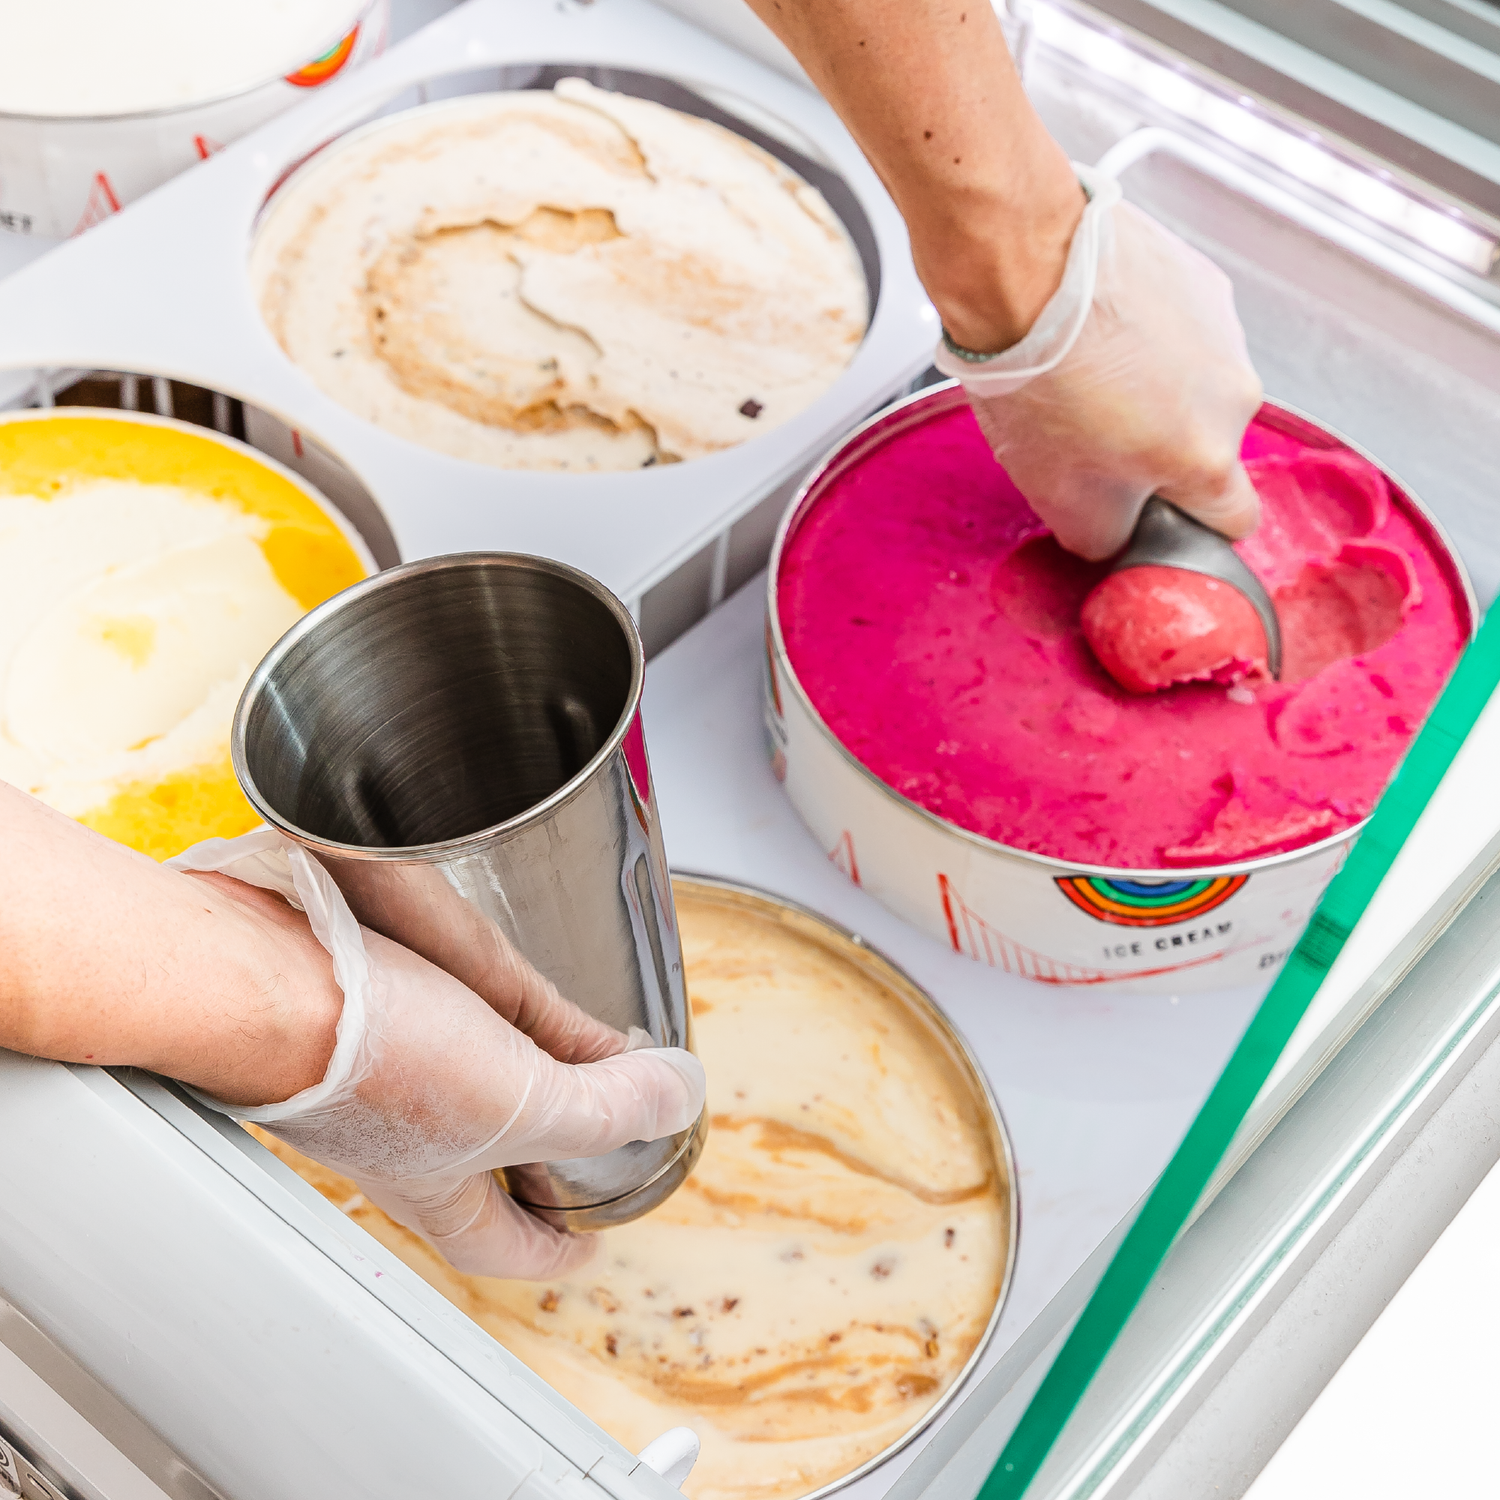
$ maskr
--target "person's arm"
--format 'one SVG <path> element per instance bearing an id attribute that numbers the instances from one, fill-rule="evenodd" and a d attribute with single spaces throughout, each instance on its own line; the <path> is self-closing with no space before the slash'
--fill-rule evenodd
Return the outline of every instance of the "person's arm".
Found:
<path id="1" fill-rule="evenodd" d="M 57 1060 L 139 1066 L 182 1080 L 232 1104 L 280 1102 L 323 1078 L 343 1001 L 329 958 L 300 914 L 271 893 L 221 877 L 180 874 L 93 832 L 0 781 L 0 1046 Z"/>
<path id="2" fill-rule="evenodd" d="M 1119 196 L 1117 184 L 1097 178 L 1089 207 L 1072 167 L 1026 99 L 990 0 L 748 0 L 787 45 L 841 117 L 883 180 L 906 221 L 917 270 L 941 317 L 949 342 L 935 357 L 942 370 L 961 379 L 995 457 L 1063 546 L 1088 558 L 1109 558 L 1127 542 L 1146 497 L 1156 493 L 1230 538 L 1244 536 L 1258 524 L 1260 503 L 1239 459 L 1243 434 L 1262 398 L 1226 277 L 1211 261 Z"/>
<path id="3" fill-rule="evenodd" d="M 918 272 L 954 341 L 975 351 L 1002 350 L 1024 336 L 1061 280 L 1067 249 L 1086 201 L 1066 155 L 1044 128 L 1023 90 L 990 0 L 748 0 L 752 7 L 797 57 L 875 167 L 907 223 Z"/>
<path id="4" fill-rule="evenodd" d="M 405 948 L 360 928 L 329 882 L 332 945 L 343 953 L 347 997 L 307 917 L 276 895 L 225 873 L 189 874 L 166 868 L 91 832 L 0 781 L 0 1047 L 58 1060 L 145 1067 L 189 1083 L 214 1106 L 261 1121 L 298 1150 L 355 1178 L 375 1203 L 424 1236 L 459 1269 L 490 1275 L 546 1278 L 588 1258 L 592 1242 L 542 1223 L 501 1192 L 492 1172 L 499 1167 L 597 1154 L 685 1130 L 704 1106 L 704 1070 L 692 1054 L 667 1047 L 625 1051 L 627 1038 L 580 1012 L 514 950 L 486 970 L 489 992 L 481 995 Z M 265 853 L 232 840 L 215 855 L 250 878 Z"/>

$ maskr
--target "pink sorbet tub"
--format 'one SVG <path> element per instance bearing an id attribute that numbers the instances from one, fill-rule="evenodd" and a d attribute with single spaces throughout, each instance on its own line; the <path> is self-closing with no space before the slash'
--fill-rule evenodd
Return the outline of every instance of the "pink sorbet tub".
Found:
<path id="1" fill-rule="evenodd" d="M 1297 412 L 1267 401 L 1247 433 L 1243 456 L 1262 493 L 1267 520 L 1241 550 L 1272 591 L 1290 644 L 1282 682 L 1202 682 L 1139 698 L 1117 688 L 1091 656 L 1077 623 L 1078 604 L 1104 570 L 1064 554 L 989 454 L 955 382 L 896 403 L 861 426 L 814 470 L 782 519 L 769 566 L 765 711 L 774 767 L 798 813 L 835 864 L 899 916 L 973 960 L 1045 983 L 1180 991 L 1246 984 L 1271 975 L 1284 961 L 1477 625 L 1477 606 L 1464 569 L 1438 524 L 1409 492 L 1357 447 Z"/>

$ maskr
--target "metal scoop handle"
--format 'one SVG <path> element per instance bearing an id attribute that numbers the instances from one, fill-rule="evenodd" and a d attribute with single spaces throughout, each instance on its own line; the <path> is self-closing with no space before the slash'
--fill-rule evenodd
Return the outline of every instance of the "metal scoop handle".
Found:
<path id="1" fill-rule="evenodd" d="M 1194 572 L 1222 581 L 1240 592 L 1253 607 L 1263 628 L 1267 644 L 1267 664 L 1273 678 L 1280 678 L 1282 662 L 1282 640 L 1278 617 L 1267 589 L 1238 555 L 1227 538 L 1155 495 L 1146 501 L 1129 543 L 1112 566 L 1111 572 L 1146 566 L 1166 566 Z"/>

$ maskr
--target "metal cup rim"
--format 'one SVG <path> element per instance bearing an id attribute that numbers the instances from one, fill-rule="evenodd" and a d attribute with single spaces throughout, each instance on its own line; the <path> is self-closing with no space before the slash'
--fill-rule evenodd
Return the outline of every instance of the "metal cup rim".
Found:
<path id="1" fill-rule="evenodd" d="M 231 758 L 237 781 L 256 812 L 267 824 L 315 853 L 325 853 L 338 859 L 416 863 L 441 862 L 518 833 L 543 821 L 582 792 L 603 764 L 619 750 L 639 710 L 644 684 L 644 655 L 638 629 L 627 607 L 602 582 L 568 564 L 524 552 L 477 551 L 437 555 L 385 569 L 344 589 L 305 614 L 270 649 L 252 673 L 236 707 L 231 733 Z M 449 840 L 406 846 L 372 846 L 349 844 L 312 834 L 281 814 L 263 795 L 248 767 L 247 732 L 249 714 L 287 654 L 349 607 L 375 593 L 384 592 L 413 577 L 495 568 L 545 573 L 571 582 L 605 606 L 619 625 L 631 657 L 631 680 L 626 702 L 611 733 L 585 766 L 548 796 L 510 819 Z"/>

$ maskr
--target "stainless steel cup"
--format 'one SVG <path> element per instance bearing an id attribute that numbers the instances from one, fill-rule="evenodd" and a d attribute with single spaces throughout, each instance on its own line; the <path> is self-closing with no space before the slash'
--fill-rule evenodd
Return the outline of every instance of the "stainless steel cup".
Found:
<path id="1" fill-rule="evenodd" d="M 353 586 L 308 614 L 274 646 L 250 679 L 235 716 L 232 740 L 235 769 L 246 795 L 266 821 L 310 851 L 330 871 L 360 922 L 416 951 L 488 997 L 501 934 L 580 1007 L 623 1032 L 642 1027 L 657 1046 L 692 1046 L 677 928 L 640 721 L 644 661 L 635 625 L 625 607 L 597 581 L 561 563 L 515 554 L 471 552 L 397 566 Z M 587 1231 L 625 1222 L 658 1205 L 684 1180 L 701 1150 L 706 1117 L 668 1140 L 633 1143 L 600 1157 L 518 1166 L 501 1173 L 506 1189 L 532 1212 L 557 1225 Z"/>

